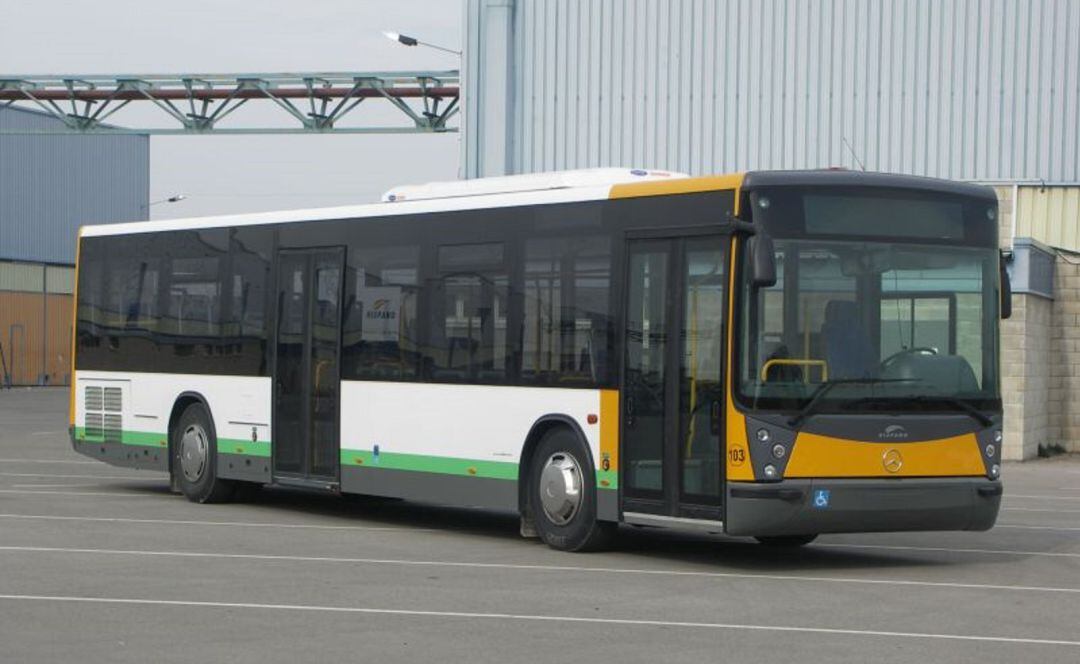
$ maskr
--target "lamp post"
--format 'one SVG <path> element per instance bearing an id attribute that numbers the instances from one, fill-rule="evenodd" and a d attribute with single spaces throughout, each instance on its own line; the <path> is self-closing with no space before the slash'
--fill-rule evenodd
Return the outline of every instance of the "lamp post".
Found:
<path id="1" fill-rule="evenodd" d="M 420 45 L 425 46 L 452 54 L 456 55 L 460 57 L 463 52 L 422 41 L 416 38 L 401 34 L 396 32 L 384 31 L 383 34 L 389 39 L 406 46 L 415 46 Z"/>

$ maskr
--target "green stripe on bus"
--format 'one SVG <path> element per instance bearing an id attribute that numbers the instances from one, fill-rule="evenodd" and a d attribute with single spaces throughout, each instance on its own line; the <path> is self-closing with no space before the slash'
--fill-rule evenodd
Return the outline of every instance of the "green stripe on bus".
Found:
<path id="1" fill-rule="evenodd" d="M 217 449 L 220 454 L 235 454 L 269 458 L 271 455 L 271 443 L 268 441 L 255 441 L 240 439 L 235 439 L 219 438 L 217 442 Z"/>
<path id="2" fill-rule="evenodd" d="M 145 432 L 126 430 L 120 431 L 120 438 L 119 442 L 126 445 L 150 447 L 167 447 L 167 438 L 166 434 L 154 432 Z M 105 438 L 101 436 L 94 437 L 88 436 L 85 427 L 75 427 L 75 436 L 79 443 L 101 443 L 106 442 Z"/>
<path id="3" fill-rule="evenodd" d="M 607 471 L 601 470 L 596 470 L 596 477 L 597 489 L 602 490 L 617 490 L 618 486 L 618 475 L 617 471 L 611 470 Z"/>
<path id="4" fill-rule="evenodd" d="M 219 453 L 228 454 L 236 454 L 261 457 L 270 457 L 271 451 L 271 445 L 269 441 L 263 441 L 253 442 L 249 440 L 239 439 L 219 438 L 217 442 L 217 449 Z M 126 445 L 150 447 L 168 447 L 167 434 L 158 432 L 146 432 L 127 430 L 121 430 L 120 443 Z M 107 441 L 102 437 L 88 437 L 85 427 L 76 427 L 75 434 L 77 441 L 81 443 L 102 443 Z"/>
<path id="5" fill-rule="evenodd" d="M 518 463 L 400 453 L 380 452 L 377 458 L 371 450 L 341 449 L 341 465 L 346 466 L 359 466 L 384 469 L 412 471 L 507 480 L 518 480 Z"/>

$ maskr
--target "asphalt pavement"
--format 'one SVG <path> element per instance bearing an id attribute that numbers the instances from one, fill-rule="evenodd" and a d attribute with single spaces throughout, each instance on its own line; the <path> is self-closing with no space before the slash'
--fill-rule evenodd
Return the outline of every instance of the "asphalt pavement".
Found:
<path id="1" fill-rule="evenodd" d="M 876 662 L 1080 662 L 1080 458 L 1066 457 L 1004 466 L 1005 498 L 998 526 L 986 533 L 919 533 L 825 536 L 803 550 L 772 550 L 740 538 L 623 528 L 613 551 L 590 554 L 565 554 L 519 537 L 515 515 L 377 499 L 345 499 L 290 490 L 264 490 L 246 503 L 198 506 L 170 493 L 165 475 L 111 467 L 73 453 L 67 440 L 67 391 L 56 388 L 0 390 L 0 662 L 428 662 Z"/>

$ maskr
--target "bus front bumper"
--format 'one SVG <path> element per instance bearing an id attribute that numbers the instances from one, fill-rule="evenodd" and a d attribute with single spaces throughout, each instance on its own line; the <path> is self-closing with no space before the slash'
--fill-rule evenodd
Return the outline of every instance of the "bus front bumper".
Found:
<path id="1" fill-rule="evenodd" d="M 792 479 L 774 483 L 729 482 L 727 486 L 725 530 L 730 535 L 777 536 L 856 532 L 971 530 L 988 530 L 994 525 L 1000 507 L 1002 482 L 982 477 L 954 478 L 854 479 Z"/>

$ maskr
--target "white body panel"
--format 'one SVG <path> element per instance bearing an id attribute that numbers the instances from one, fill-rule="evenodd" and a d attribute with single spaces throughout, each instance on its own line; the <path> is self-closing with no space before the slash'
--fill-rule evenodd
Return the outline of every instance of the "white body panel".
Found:
<path id="1" fill-rule="evenodd" d="M 535 422 L 545 415 L 559 414 L 571 417 L 584 433 L 594 460 L 599 457 L 599 424 L 588 424 L 588 414 L 600 415 L 600 390 L 438 384 L 343 381 L 341 385 L 341 447 L 347 450 L 371 451 L 377 443 L 382 452 L 518 463 L 527 435 Z"/>
<path id="2" fill-rule="evenodd" d="M 517 463 L 527 436 L 535 422 L 546 415 L 564 415 L 573 419 L 584 434 L 594 461 L 599 457 L 599 424 L 588 424 L 588 415 L 600 415 L 600 390 L 355 381 L 341 381 L 341 449 L 370 452 L 377 444 L 382 452 Z M 166 434 L 173 405 L 184 392 L 196 392 L 207 400 L 219 439 L 251 440 L 253 427 L 259 441 L 271 441 L 272 385 L 268 377 L 253 377 L 89 371 L 83 370 L 77 375 L 76 426 L 85 426 L 84 387 L 91 386 L 121 387 L 123 398 L 122 418 L 124 431 Z"/>
<path id="3" fill-rule="evenodd" d="M 84 387 L 95 385 L 123 388 L 123 428 L 127 431 L 166 434 L 171 411 L 178 397 L 185 392 L 196 392 L 204 397 L 211 410 L 218 438 L 251 440 L 253 427 L 259 441 L 272 441 L 270 425 L 271 415 L 271 380 L 267 377 L 258 377 L 143 373 L 81 370 L 77 372 L 76 426 L 85 426 Z"/>

